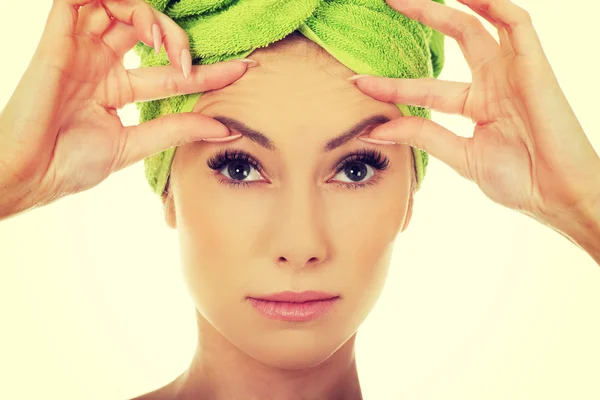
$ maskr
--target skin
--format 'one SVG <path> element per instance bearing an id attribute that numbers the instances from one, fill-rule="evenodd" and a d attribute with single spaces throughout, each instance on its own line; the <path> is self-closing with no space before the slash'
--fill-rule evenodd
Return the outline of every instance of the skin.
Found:
<path id="1" fill-rule="evenodd" d="M 196 352 L 188 369 L 169 385 L 142 398 L 215 399 L 356 399 L 361 398 L 355 358 L 355 341 L 357 330 L 378 299 L 385 281 L 396 235 L 406 229 L 411 218 L 414 175 L 412 151 L 409 146 L 372 144 L 355 139 L 330 153 L 322 153 L 322 145 L 365 117 L 379 113 L 395 119 L 401 115 L 397 106 L 367 97 L 346 79 L 355 74 L 306 38 L 294 35 L 250 55 L 260 64 L 229 87 L 202 94 L 193 111 L 210 116 L 226 115 L 266 134 L 281 151 L 277 153 L 266 150 L 244 136 L 227 143 L 196 142 L 178 148 L 172 167 L 168 195 L 163 198 L 166 223 L 179 233 L 184 277 L 195 305 L 199 336 Z M 339 294 L 342 298 L 328 314 L 311 322 L 295 323 L 270 320 L 254 310 L 245 296 L 285 291 L 320 290 Z M 335 173 L 336 163 L 359 149 L 375 149 L 389 159 L 389 169 L 382 171 L 371 169 L 381 177 L 375 185 L 356 189 L 339 186 L 340 181 L 354 183 L 344 171 Z M 232 179 L 225 168 L 219 172 L 208 168 L 207 159 L 224 148 L 246 150 L 263 165 L 263 172 L 252 169 L 245 181 L 253 181 L 250 186 L 232 187 L 219 183 L 219 179 Z M 370 125 L 364 134 L 379 125 Z M 363 181 L 376 178 L 368 174 Z"/>
<path id="2" fill-rule="evenodd" d="M 392 140 L 421 148 L 479 185 L 489 198 L 554 228 L 587 251 L 600 265 L 600 161 L 560 88 L 541 47 L 528 13 L 507 0 L 459 0 L 499 29 L 499 45 L 476 18 L 429 0 L 385 0 L 395 9 L 457 40 L 474 75 L 472 84 L 427 79 L 361 78 L 353 90 L 343 84 L 351 72 L 325 55 L 318 64 L 297 56 L 304 46 L 270 46 L 253 54 L 264 65 L 231 87 L 204 95 L 194 113 L 164 117 L 133 127 L 123 127 L 115 111 L 127 103 L 222 88 L 245 72 L 245 65 L 231 63 L 189 68 L 187 35 L 176 24 L 141 1 L 55 0 L 39 47 L 10 101 L 0 114 L 0 178 L 0 219 L 93 187 L 111 173 L 175 144 L 183 146 L 175 159 L 172 189 L 164 199 L 166 223 L 180 233 L 184 272 L 198 312 L 198 349 L 189 368 L 171 384 L 140 398 L 216 399 L 223 398 L 361 398 L 354 355 L 355 333 L 381 292 L 395 235 L 408 227 L 412 208 L 409 184 L 411 152 L 407 146 L 390 146 L 382 150 L 392 163 L 378 185 L 356 191 L 329 186 L 328 167 L 337 154 L 320 154 L 317 150 L 328 137 L 371 112 L 386 112 L 395 122 L 371 133 L 374 138 Z M 245 296 L 286 289 L 317 289 L 334 291 L 343 297 L 331 314 L 310 324 L 278 324 L 259 318 L 245 302 Z M 205 165 L 206 157 L 218 147 L 237 147 L 250 149 L 265 166 L 269 184 L 240 190 L 218 184 Z M 201 114 L 213 115 L 227 112 L 268 133 L 283 152 L 269 155 L 244 138 L 235 143 L 182 145 L 210 134 L 225 135 L 224 127 Z M 458 137 L 430 120 L 400 116 L 396 107 L 386 102 L 418 105 L 468 117 L 476 123 L 473 138 Z M 168 66 L 125 71 L 120 59 L 138 40 L 160 47 L 162 39 L 174 69 Z M 366 145 L 356 141 L 334 153 L 349 153 Z M 252 203 L 252 213 L 244 213 L 239 204 Z M 277 272 L 263 272 L 272 264 Z M 233 242 L 236 250 L 223 251 Z M 267 256 L 276 263 L 262 262 Z"/>

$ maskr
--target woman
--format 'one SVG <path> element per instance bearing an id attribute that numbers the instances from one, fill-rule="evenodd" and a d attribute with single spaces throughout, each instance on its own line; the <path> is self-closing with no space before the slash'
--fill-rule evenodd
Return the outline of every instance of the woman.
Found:
<path id="1" fill-rule="evenodd" d="M 301 69 L 297 57 L 317 57 L 318 49 L 299 38 L 253 53 L 260 67 L 249 71 L 237 62 L 191 69 L 190 81 L 178 73 L 174 75 L 181 93 L 219 89 L 202 96 L 192 114 L 166 117 L 131 128 L 123 128 L 114 110 L 128 102 L 170 95 L 159 85 L 163 76 L 174 74 L 172 69 L 155 70 L 156 86 L 130 78 L 132 93 L 97 91 L 71 96 L 76 87 L 58 78 L 81 70 L 77 68 L 88 53 L 63 37 L 69 26 L 63 19 L 72 15 L 67 1 L 55 1 L 42 41 L 32 64 L 1 117 L 1 216 L 7 217 L 93 186 L 110 174 L 162 149 L 186 143 L 177 152 L 165 208 L 166 222 L 180 233 L 186 281 L 196 305 L 201 341 L 191 366 L 174 382 L 142 398 L 293 398 L 361 398 L 352 348 L 356 331 L 380 293 L 394 236 L 410 222 L 412 165 L 409 146 L 351 141 L 339 156 L 363 149 L 364 160 L 337 172 L 338 157 L 321 152 L 321 144 L 365 117 L 382 113 L 392 121 L 378 120 L 368 136 L 421 147 L 479 185 L 491 199 L 553 227 L 578 244 L 600 263 L 599 236 L 600 162 L 559 89 L 525 12 L 509 2 L 498 2 L 481 15 L 500 28 L 501 46 L 490 46 L 491 37 L 467 15 L 445 6 L 436 7 L 425 1 L 403 8 L 400 0 L 389 5 L 459 40 L 473 72 L 473 85 L 430 81 L 407 81 L 378 78 L 359 78 L 356 89 L 344 80 L 352 73 L 325 56 L 315 68 Z M 308 321 L 273 320 L 255 299 L 282 290 L 323 290 L 338 298 L 328 304 L 326 315 L 300 315 Z M 196 141 L 223 127 L 217 120 L 230 126 L 231 105 L 249 91 L 262 100 L 244 103 L 242 109 L 251 110 L 242 122 L 267 133 L 280 152 L 270 152 L 242 135 L 228 142 L 207 144 Z M 123 13 L 113 3 L 106 3 L 107 10 L 122 23 L 106 34 L 104 42 L 122 54 L 137 40 L 156 44 L 148 33 L 154 17 L 139 2 L 132 28 L 126 24 L 134 6 Z M 463 114 L 478 122 L 473 139 L 458 138 L 432 122 L 398 115 L 397 108 L 392 103 L 417 104 L 446 112 Z M 161 28 L 175 41 L 164 43 L 173 65 L 181 67 L 177 57 L 186 45 L 178 28 L 161 17 Z M 268 108 L 284 82 L 299 94 L 281 115 L 268 115 Z M 115 56 L 114 65 L 95 65 L 99 72 L 116 71 L 116 75 L 97 73 L 99 86 L 125 88 L 102 76 L 126 77 Z M 306 115 L 321 115 L 318 132 L 302 128 L 302 115 L 295 110 L 307 110 Z M 230 165 L 227 149 L 249 152 L 258 159 Z M 273 214 L 281 204 L 298 212 L 280 214 L 289 218 L 265 225 L 265 213 Z M 236 206 L 236 189 L 240 189 L 252 205 L 252 215 Z M 374 185 L 351 191 L 344 185 L 359 182 L 364 174 Z M 198 83 L 201 72 L 226 78 L 218 82 Z M 327 94 L 342 102 L 336 109 L 324 108 Z M 254 181 L 243 187 L 227 187 L 233 179 Z M 56 82 L 57 87 L 40 97 L 45 82 Z M 85 111 L 75 108 L 85 94 L 90 101 Z M 483 34 L 467 34 L 454 26 L 468 27 Z M 223 243 L 236 243 L 235 251 L 223 251 Z M 351 254 L 340 254 L 339 247 L 360 249 Z M 302 149 L 297 147 L 292 135 L 302 135 Z M 269 166 L 262 176 L 255 162 Z M 236 230 L 224 225 L 222 221 L 236 221 Z M 372 221 L 381 222 L 383 229 L 372 230 Z M 306 49 L 306 54 L 294 56 L 297 49 Z M 90 123 L 99 130 L 90 136 Z M 475 11 L 483 2 L 472 0 Z M 256 259 L 256 253 L 274 257 Z M 312 93 L 310 102 L 301 90 Z M 355 235 L 357 229 L 372 235 Z M 292 340 L 302 346 L 286 346 Z M 319 189 L 318 196 L 306 189 Z M 569 141 L 560 140 L 569 131 Z M 376 203 L 365 210 L 365 202 Z M 362 204 L 360 215 L 353 210 Z"/>

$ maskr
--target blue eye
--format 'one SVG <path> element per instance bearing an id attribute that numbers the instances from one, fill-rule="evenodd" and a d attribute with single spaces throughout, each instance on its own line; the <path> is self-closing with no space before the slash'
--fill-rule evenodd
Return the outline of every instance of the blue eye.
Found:
<path id="1" fill-rule="evenodd" d="M 337 185 L 342 185 L 351 189 L 356 189 L 375 184 L 379 178 L 379 174 L 374 170 L 383 171 L 389 167 L 389 160 L 378 151 L 370 149 L 361 149 L 356 152 L 343 158 L 334 169 L 336 176 L 342 173 L 349 177 L 350 181 L 346 181 L 335 183 Z M 219 172 L 228 178 L 224 180 L 220 180 L 221 183 L 236 187 L 241 185 L 248 186 L 254 182 L 264 180 L 260 174 L 263 170 L 261 165 L 256 159 L 246 152 L 241 150 L 231 150 L 227 149 L 219 152 L 209 159 L 207 163 L 208 167 Z M 258 179 L 245 179 L 249 177 L 254 177 Z"/>

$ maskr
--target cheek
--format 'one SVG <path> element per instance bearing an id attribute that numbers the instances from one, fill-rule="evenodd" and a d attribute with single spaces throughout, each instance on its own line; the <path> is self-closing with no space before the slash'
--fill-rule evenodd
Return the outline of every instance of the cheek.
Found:
<path id="1" fill-rule="evenodd" d="M 374 208 L 367 211 L 355 212 L 349 219 L 350 213 L 337 214 L 340 221 L 334 225 L 337 227 L 334 241 L 338 250 L 338 258 L 334 264 L 339 265 L 343 273 L 340 277 L 344 282 L 345 287 L 349 294 L 356 297 L 358 304 L 369 305 L 378 296 L 386 278 L 389 264 L 389 251 L 392 247 L 394 239 L 394 227 L 393 218 L 382 216 L 380 211 Z M 368 293 L 365 288 L 373 291 Z"/>
<path id="2" fill-rule="evenodd" d="M 385 187 L 362 195 L 354 194 L 345 194 L 346 198 L 333 200 L 330 213 L 331 223 L 335 228 L 334 232 L 337 242 L 341 243 L 345 249 L 354 249 L 355 255 L 364 258 L 372 259 L 380 255 L 389 244 L 394 241 L 405 217 L 408 200 L 408 192 L 400 187 L 392 187 L 392 184 Z"/>
<path id="3" fill-rule="evenodd" d="M 408 198 L 408 192 L 400 185 L 393 187 L 391 185 L 363 196 L 348 194 L 345 201 L 336 201 L 337 207 L 330 214 L 332 226 L 336 229 L 331 230 L 337 250 L 338 259 L 334 264 L 340 266 L 343 273 L 339 278 L 345 281 L 344 285 L 351 294 L 356 296 L 357 302 L 356 307 L 370 307 L 379 295 L 386 280 L 392 250 L 398 233 L 404 220 Z"/>
<path id="4" fill-rule="evenodd" d="M 256 232 L 263 228 L 273 210 L 269 203 L 269 195 L 252 189 L 231 189 L 208 190 L 197 197 L 203 199 L 197 202 L 189 201 L 180 205 L 178 212 L 178 228 L 188 241 L 192 240 L 196 251 L 205 259 L 211 258 L 217 262 L 231 256 L 242 255 L 239 253 L 253 241 L 252 231 L 256 236 Z"/>
<path id="5" fill-rule="evenodd" d="M 203 193 L 188 197 L 180 202 L 177 212 L 177 222 L 182 262 L 186 281 L 193 286 L 193 293 L 209 293 L 215 290 L 241 295 L 251 275 L 249 268 L 261 254 L 261 249 L 256 247 L 257 232 L 264 226 L 272 209 L 266 202 L 266 196 L 254 194 L 250 190 L 222 189 L 208 189 Z"/>

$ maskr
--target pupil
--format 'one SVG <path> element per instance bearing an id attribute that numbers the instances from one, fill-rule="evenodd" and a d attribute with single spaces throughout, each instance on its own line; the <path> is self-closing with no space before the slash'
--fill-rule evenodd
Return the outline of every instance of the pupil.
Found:
<path id="1" fill-rule="evenodd" d="M 228 168 L 228 172 L 232 179 L 238 180 L 242 180 L 249 175 L 250 170 L 250 166 L 246 163 L 240 162 L 233 162 L 229 164 Z"/>
<path id="2" fill-rule="evenodd" d="M 362 163 L 351 163 L 345 168 L 345 172 L 349 177 L 349 178 L 354 181 L 358 181 L 362 179 L 361 178 L 365 176 L 367 171 L 366 166 Z M 356 173 L 357 179 L 353 179 L 355 178 L 351 175 Z"/>

